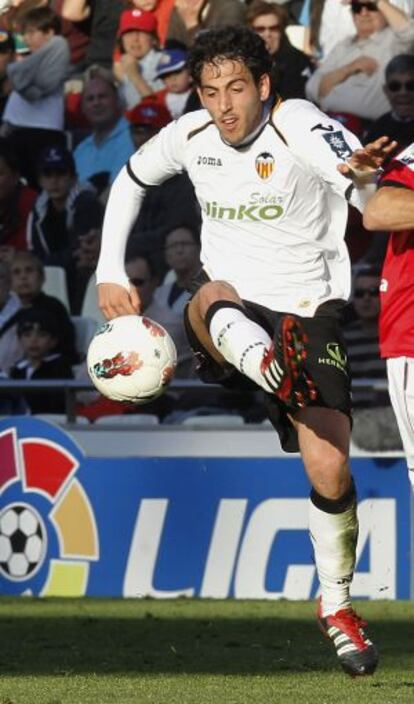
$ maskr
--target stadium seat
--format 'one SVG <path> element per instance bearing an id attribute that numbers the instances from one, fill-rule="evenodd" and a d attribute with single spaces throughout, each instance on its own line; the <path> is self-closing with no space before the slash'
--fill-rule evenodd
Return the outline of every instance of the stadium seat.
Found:
<path id="1" fill-rule="evenodd" d="M 45 281 L 42 288 L 43 292 L 48 295 L 56 297 L 64 304 L 68 311 L 70 310 L 66 276 L 66 272 L 62 267 L 56 266 L 44 266 L 45 276 Z"/>
<path id="2" fill-rule="evenodd" d="M 95 275 L 92 275 L 87 285 L 81 309 L 81 316 L 93 319 L 99 325 L 103 324 L 106 321 L 98 306 L 96 290 L 96 282 Z"/>
<path id="3" fill-rule="evenodd" d="M 64 425 L 68 423 L 67 414 L 61 414 L 55 413 L 57 414 L 36 414 L 32 417 L 43 420 L 48 421 L 57 425 Z M 89 422 L 87 418 L 82 416 L 77 416 L 74 424 L 85 425 L 89 425 Z"/>
<path id="4" fill-rule="evenodd" d="M 76 340 L 76 348 L 83 360 L 86 356 L 89 344 L 95 333 L 97 328 L 97 321 L 91 318 L 82 316 L 71 316 L 71 320 L 75 328 Z"/>
<path id="5" fill-rule="evenodd" d="M 239 427 L 244 425 L 244 421 L 243 416 L 227 414 L 213 414 L 211 415 L 198 416 L 196 415 L 187 417 L 182 421 L 181 425 L 186 425 L 194 427 L 211 427 L 213 426 L 217 428 L 224 427 Z"/>
<path id="6" fill-rule="evenodd" d="M 99 417 L 95 420 L 95 424 L 104 425 L 115 425 L 127 427 L 144 426 L 154 426 L 159 424 L 159 420 L 157 416 L 152 414 L 128 414 L 108 415 Z"/>

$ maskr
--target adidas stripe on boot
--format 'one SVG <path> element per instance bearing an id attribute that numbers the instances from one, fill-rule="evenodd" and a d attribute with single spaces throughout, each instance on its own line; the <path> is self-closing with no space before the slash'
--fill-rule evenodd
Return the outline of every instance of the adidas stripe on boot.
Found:
<path id="1" fill-rule="evenodd" d="M 346 673 L 353 677 L 373 674 L 377 666 L 378 660 L 377 650 L 364 631 L 367 623 L 358 616 L 352 608 L 340 610 L 333 615 L 322 616 L 320 600 L 319 602 L 317 618 L 319 627 L 324 636 L 333 642 L 339 662 Z"/>
<path id="2" fill-rule="evenodd" d="M 310 376 L 303 370 L 307 354 L 306 349 L 307 337 L 299 321 L 294 316 L 285 315 L 281 322 L 276 342 L 265 353 L 261 367 L 262 374 L 267 384 L 277 397 L 292 407 L 301 408 L 317 398 L 317 391 L 314 383 Z"/>

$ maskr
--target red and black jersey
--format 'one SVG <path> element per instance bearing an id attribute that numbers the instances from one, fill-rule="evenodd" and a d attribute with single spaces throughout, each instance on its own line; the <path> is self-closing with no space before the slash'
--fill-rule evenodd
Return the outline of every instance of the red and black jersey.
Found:
<path id="1" fill-rule="evenodd" d="M 381 356 L 386 358 L 405 356 L 414 357 L 414 229 L 402 231 L 391 232 L 383 268 L 381 286 L 380 344 Z M 380 186 L 386 186 L 406 188 L 414 190 L 414 142 L 393 159 L 381 178 Z"/>

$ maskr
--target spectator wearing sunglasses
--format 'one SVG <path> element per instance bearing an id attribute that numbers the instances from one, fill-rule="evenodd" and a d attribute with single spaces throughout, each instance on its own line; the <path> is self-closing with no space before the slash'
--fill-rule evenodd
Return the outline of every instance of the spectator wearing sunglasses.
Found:
<path id="1" fill-rule="evenodd" d="M 414 54 L 402 54 L 393 58 L 386 66 L 384 91 L 391 105 L 391 110 L 386 113 L 373 123 L 364 137 L 364 142 L 368 143 L 383 135 L 387 135 L 392 139 L 398 141 L 400 150 L 406 148 L 412 141 L 414 134 Z"/>
<path id="2" fill-rule="evenodd" d="M 356 34 L 339 42 L 309 79 L 306 88 L 307 97 L 320 105 L 323 111 L 350 113 L 367 121 L 376 120 L 390 109 L 389 99 L 383 90 L 385 67 L 392 58 L 401 53 L 412 53 L 414 49 L 414 20 L 410 19 L 406 13 L 386 0 L 352 0 L 351 8 Z"/>
<path id="3" fill-rule="evenodd" d="M 283 6 L 273 3 L 269 3 L 264 0 L 253 0 L 247 9 L 246 18 L 247 24 L 264 40 L 267 49 L 272 58 L 272 78 L 274 90 L 283 98 L 305 98 L 305 84 L 312 71 L 312 63 L 308 56 L 291 44 L 286 33 L 286 27 L 289 21 L 288 11 Z"/>

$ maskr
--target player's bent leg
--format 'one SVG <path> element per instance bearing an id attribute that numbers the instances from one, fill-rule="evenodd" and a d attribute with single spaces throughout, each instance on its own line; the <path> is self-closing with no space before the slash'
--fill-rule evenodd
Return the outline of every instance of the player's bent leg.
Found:
<path id="1" fill-rule="evenodd" d="M 210 354 L 218 361 L 223 358 L 243 374 L 269 393 L 273 393 L 294 408 L 305 406 L 311 400 L 315 400 L 317 394 L 313 382 L 306 374 L 304 367 L 306 352 L 305 346 L 307 339 L 299 320 L 290 314 L 281 317 L 274 343 L 268 331 L 252 319 L 234 288 L 225 282 L 216 281 L 204 284 L 196 294 L 192 310 L 190 309 L 190 321 L 200 340 L 209 351 L 212 344 L 216 350 Z"/>
<path id="2" fill-rule="evenodd" d="M 293 421 L 298 431 L 300 449 L 307 473 L 312 484 L 309 514 L 309 527 L 321 589 L 321 596 L 318 606 L 318 624 L 325 636 L 332 641 L 341 666 L 350 676 L 360 676 L 374 673 L 378 660 L 378 653 L 364 631 L 366 625 L 352 609 L 349 592 L 355 565 L 358 528 L 356 492 L 348 464 L 348 452 L 350 432 L 350 421 L 346 415 L 328 408 L 313 407 L 300 410 Z"/>
<path id="3" fill-rule="evenodd" d="M 264 358 L 272 344 L 271 338 L 266 330 L 250 318 L 242 301 L 233 287 L 226 282 L 217 281 L 204 284 L 199 290 L 192 301 L 193 305 L 189 310 L 189 320 L 200 341 L 216 361 L 225 360 L 243 374 L 267 391 L 272 391 L 262 374 L 261 367 Z"/>

